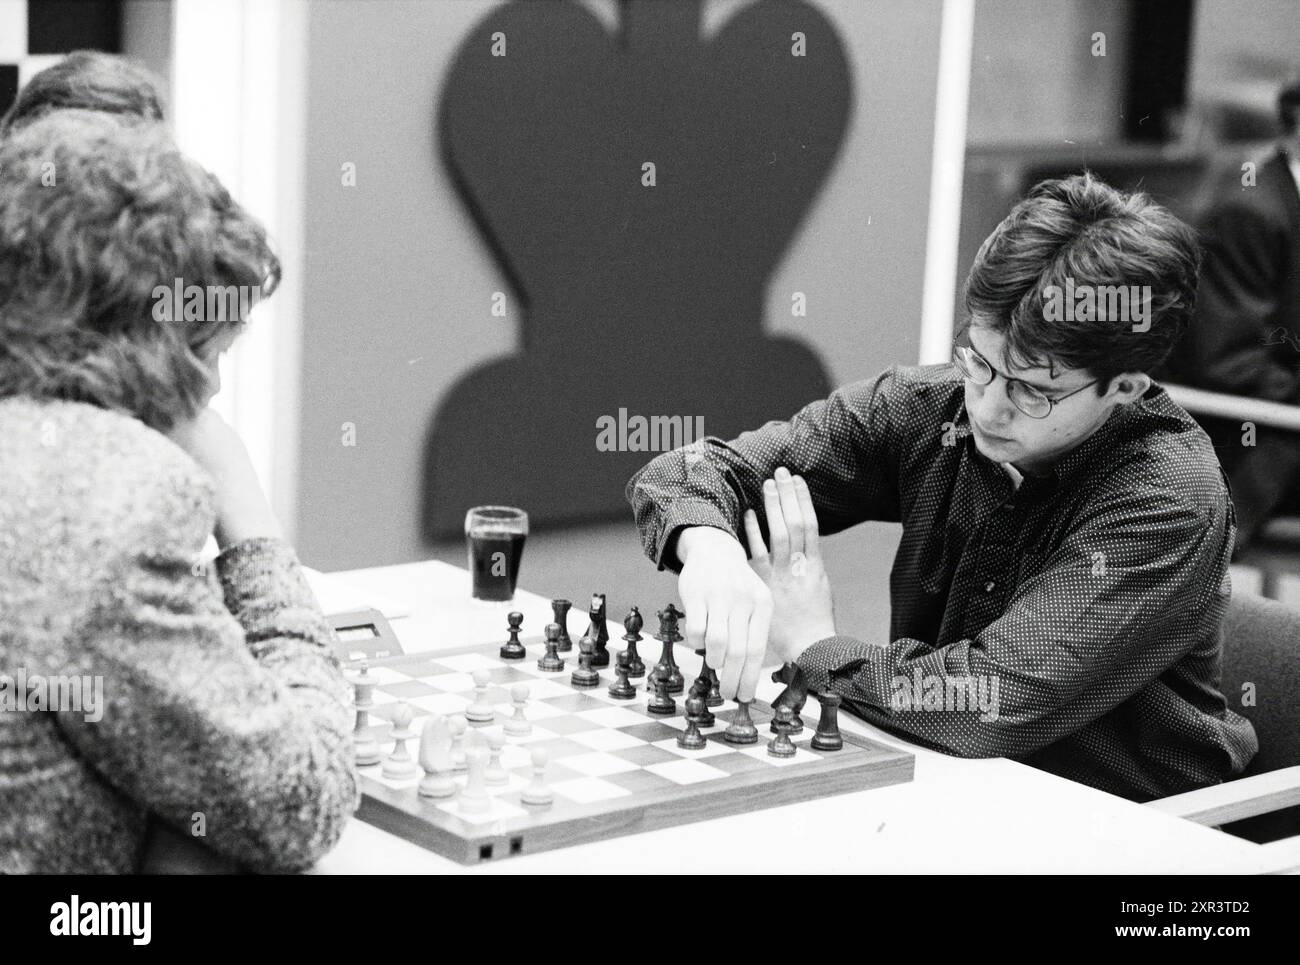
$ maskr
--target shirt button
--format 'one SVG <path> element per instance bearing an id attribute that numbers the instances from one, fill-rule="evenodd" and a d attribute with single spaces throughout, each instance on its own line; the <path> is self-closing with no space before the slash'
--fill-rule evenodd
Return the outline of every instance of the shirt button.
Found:
<path id="1" fill-rule="evenodd" d="M 989 581 L 984 584 L 984 593 L 991 593 L 994 589 L 996 585 L 996 581 Z"/>

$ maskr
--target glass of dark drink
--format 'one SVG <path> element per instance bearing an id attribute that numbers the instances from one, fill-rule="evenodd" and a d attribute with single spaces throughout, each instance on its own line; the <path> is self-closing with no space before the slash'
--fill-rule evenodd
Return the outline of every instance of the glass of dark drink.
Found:
<path id="1" fill-rule="evenodd" d="M 498 506 L 481 506 L 468 511 L 465 523 L 469 568 L 472 580 L 472 595 L 474 599 L 495 602 L 507 602 L 513 599 L 525 540 L 528 533 L 528 517 L 526 512 L 518 508 Z"/>

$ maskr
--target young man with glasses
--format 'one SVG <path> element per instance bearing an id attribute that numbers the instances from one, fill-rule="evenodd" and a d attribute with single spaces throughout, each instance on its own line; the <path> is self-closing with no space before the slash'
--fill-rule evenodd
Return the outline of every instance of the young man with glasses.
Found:
<path id="1" fill-rule="evenodd" d="M 1138 801 L 1222 781 L 1241 771 L 1258 749 L 1253 729 L 1218 692 L 1221 620 L 1231 591 L 1228 570 L 1235 526 L 1229 490 L 1206 434 L 1148 375 L 1167 356 L 1193 311 L 1199 255 L 1192 230 L 1142 195 L 1125 195 L 1086 175 L 1038 184 L 983 244 L 964 288 L 968 319 L 955 342 L 952 364 L 894 367 L 728 443 L 715 439 L 657 457 L 629 481 L 628 492 L 647 552 L 661 567 L 677 570 L 689 644 L 705 648 L 726 695 L 751 700 L 764 665 L 797 663 L 815 692 L 835 692 L 854 714 L 924 745 L 966 757 L 1006 756 Z M 891 576 L 891 632 L 882 646 L 838 634 L 818 537 L 870 519 L 900 522 L 904 528 Z M 1063 291 L 1094 296 L 1063 314 L 1052 302 Z M 1105 297 L 1122 287 L 1138 301 Z"/>

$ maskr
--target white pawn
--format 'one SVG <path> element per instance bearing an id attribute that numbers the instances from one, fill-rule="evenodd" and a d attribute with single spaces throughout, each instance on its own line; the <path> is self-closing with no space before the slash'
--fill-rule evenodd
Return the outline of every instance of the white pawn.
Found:
<path id="1" fill-rule="evenodd" d="M 486 770 L 485 778 L 488 785 L 501 786 L 509 783 L 509 774 L 502 765 L 501 756 L 505 743 L 505 738 L 502 734 L 491 733 L 487 734 L 487 742 L 490 749 L 490 758 Z"/>
<path id="2" fill-rule="evenodd" d="M 452 740 L 450 755 L 454 772 L 464 772 L 467 768 L 466 750 L 463 743 L 468 725 L 464 717 L 458 715 L 450 718 L 449 723 Z"/>
<path id="3" fill-rule="evenodd" d="M 474 724 L 492 723 L 496 717 L 493 707 L 487 701 L 486 697 L 490 682 L 490 676 L 485 669 L 474 670 L 473 677 L 475 688 L 475 700 L 464 712 L 467 720 Z"/>
<path id="4" fill-rule="evenodd" d="M 459 810 L 469 813 L 483 813 L 490 809 L 491 800 L 487 791 L 485 776 L 487 761 L 487 752 L 477 743 L 467 751 L 468 780 L 459 800 Z"/>
<path id="5" fill-rule="evenodd" d="M 532 724 L 525 716 L 524 710 L 530 692 L 527 684 L 519 683 L 512 688 L 511 693 L 514 710 L 513 716 L 505 721 L 504 726 L 505 733 L 512 736 L 526 736 L 532 732 Z"/>
<path id="6" fill-rule="evenodd" d="M 544 777 L 548 759 L 547 751 L 543 747 L 537 746 L 531 750 L 531 758 L 533 769 L 533 775 L 531 783 L 521 792 L 521 799 L 523 803 L 536 806 L 549 806 L 553 801 L 553 791 L 545 784 Z"/>
<path id="7" fill-rule="evenodd" d="M 428 720 L 425 724 L 419 749 L 419 763 L 425 774 L 418 786 L 418 793 L 423 797 L 444 798 L 454 795 L 457 786 L 451 775 L 453 768 L 450 752 L 451 738 L 450 728 L 446 717 L 439 715 Z"/>
<path id="8" fill-rule="evenodd" d="M 400 780 L 414 777 L 418 772 L 409 752 L 406 747 L 406 741 L 418 736 L 411 728 L 414 712 L 408 704 L 400 703 L 394 708 L 392 721 L 393 725 L 392 737 L 395 741 L 394 749 L 383 762 L 382 773 L 384 777 L 395 780 Z"/>

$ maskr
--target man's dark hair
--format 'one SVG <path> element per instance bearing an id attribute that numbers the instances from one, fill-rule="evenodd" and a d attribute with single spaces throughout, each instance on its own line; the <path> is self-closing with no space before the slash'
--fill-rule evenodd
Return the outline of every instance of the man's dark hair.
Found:
<path id="1" fill-rule="evenodd" d="M 0 137 L 55 110 L 66 109 L 90 110 L 149 121 L 163 121 L 165 112 L 157 78 L 145 68 L 126 58 L 100 52 L 83 50 L 70 53 L 57 63 L 33 76 L 23 88 L 9 110 L 0 120 Z"/>
<path id="2" fill-rule="evenodd" d="M 1300 119 L 1300 75 L 1297 75 L 1279 91 L 1277 106 L 1279 121 L 1285 134 L 1289 136 L 1295 132 Z"/>
<path id="3" fill-rule="evenodd" d="M 1159 367 L 1184 332 L 1194 311 L 1200 248 L 1194 230 L 1142 193 L 1124 194 L 1086 173 L 1038 183 L 982 244 L 966 281 L 963 296 L 968 319 L 1004 333 L 1003 366 L 1079 369 L 1099 379 L 1094 391 L 1104 395 L 1113 377 L 1125 372 L 1151 372 Z M 1067 322 L 1048 310 L 1048 300 L 1066 289 L 1069 281 L 1073 287 L 1134 286 L 1149 294 L 1149 329 L 1135 332 L 1131 314 L 1106 311 L 1098 298 L 1098 311 Z"/>

